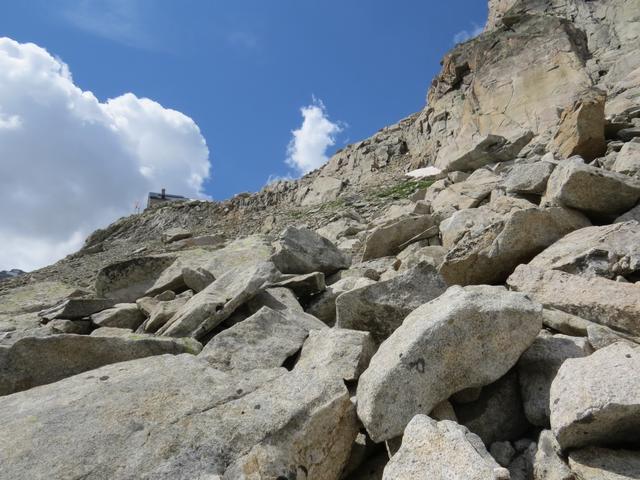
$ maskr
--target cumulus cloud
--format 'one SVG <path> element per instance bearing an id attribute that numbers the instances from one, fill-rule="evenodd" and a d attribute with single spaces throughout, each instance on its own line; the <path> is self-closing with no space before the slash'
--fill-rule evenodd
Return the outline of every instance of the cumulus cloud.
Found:
<path id="1" fill-rule="evenodd" d="M 28 270 L 46 265 L 79 248 L 84 238 L 96 228 L 103 227 L 119 217 L 132 213 L 135 203 L 143 205 L 147 193 L 165 187 L 170 192 L 194 198 L 204 197 L 203 183 L 210 173 L 209 151 L 197 125 L 188 117 L 146 98 L 139 98 L 129 93 L 102 103 L 89 91 L 84 91 L 74 84 L 71 73 L 66 64 L 35 44 L 22 44 L 7 38 L 0 38 L 0 184 L 3 194 L 0 204 L 0 269 L 17 268 Z"/>
<path id="2" fill-rule="evenodd" d="M 304 174 L 317 168 L 327 162 L 328 158 L 326 154 L 327 148 L 336 144 L 336 135 L 343 131 L 343 126 L 339 123 L 335 123 L 330 120 L 325 107 L 321 100 L 314 98 L 311 104 L 300 109 L 303 119 L 302 125 L 292 132 L 292 138 L 288 146 L 286 163 L 300 173 Z"/>
<path id="3" fill-rule="evenodd" d="M 458 32 L 454 35 L 453 40 L 454 44 L 462 43 L 471 39 L 479 35 L 483 32 L 483 27 L 473 23 L 469 29 L 464 29 Z"/>

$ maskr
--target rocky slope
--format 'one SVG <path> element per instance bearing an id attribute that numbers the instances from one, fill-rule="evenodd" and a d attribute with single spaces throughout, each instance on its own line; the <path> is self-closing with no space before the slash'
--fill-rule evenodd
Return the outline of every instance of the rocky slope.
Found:
<path id="1" fill-rule="evenodd" d="M 274 183 L 255 194 L 242 194 L 222 203 L 193 202 L 163 206 L 118 221 L 90 236 L 83 249 L 50 267 L 0 283 L 0 465 L 6 478 L 215 479 L 623 479 L 640 477 L 640 4 L 636 0 L 491 0 L 486 32 L 447 53 L 423 110 L 336 154 L 325 166 L 300 180 Z M 417 177 L 406 177 L 408 171 L 427 166 Z"/>

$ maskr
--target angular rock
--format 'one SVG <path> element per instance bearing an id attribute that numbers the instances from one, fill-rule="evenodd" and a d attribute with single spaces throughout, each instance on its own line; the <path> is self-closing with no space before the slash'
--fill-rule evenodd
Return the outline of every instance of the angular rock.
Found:
<path id="1" fill-rule="evenodd" d="M 288 227 L 280 236 L 279 240 L 275 244 L 275 252 L 270 259 L 281 272 L 287 274 L 304 274 L 316 272 L 331 274 L 341 269 L 348 268 L 350 264 L 350 259 L 327 239 L 308 229 L 302 228 Z"/>
<path id="2" fill-rule="evenodd" d="M 0 399 L 0 444 L 13 446 L 3 459 L 3 475 L 13 478 L 106 478 L 114 480 L 141 478 L 164 480 L 183 478 L 292 478 L 292 469 L 300 479 L 305 470 L 309 477 L 323 480 L 336 479 L 347 460 L 357 429 L 355 413 L 342 380 L 330 377 L 315 378 L 305 372 L 287 372 L 281 369 L 229 375 L 190 355 L 170 356 L 166 355 L 108 366 L 49 385 Z M 47 443 L 48 447 L 37 453 L 32 446 Z"/>
<path id="3" fill-rule="evenodd" d="M 453 406 L 451 402 L 446 400 L 433 407 L 435 408 L 430 412 L 429 417 L 434 419 L 438 421 L 446 420 L 450 420 L 454 422 L 459 423 L 456 413 Z"/>
<path id="4" fill-rule="evenodd" d="M 110 327 L 101 327 L 94 330 L 90 333 L 91 336 L 104 337 L 126 337 L 134 333 L 131 329 Z"/>
<path id="5" fill-rule="evenodd" d="M 573 208 L 595 216 L 613 216 L 622 214 L 634 206 L 640 198 L 640 182 L 621 174 L 586 165 L 578 161 L 572 160 L 567 160 L 556 167 L 549 179 L 546 192 L 542 203 L 546 205 L 562 205 L 569 208 Z"/>
<path id="6" fill-rule="evenodd" d="M 182 275 L 185 285 L 196 293 L 198 293 L 203 290 L 215 280 L 214 275 L 209 271 L 201 267 L 192 268 L 188 267 L 182 268 Z"/>
<path id="7" fill-rule="evenodd" d="M 634 221 L 640 222 L 640 204 L 615 219 L 615 223 L 631 221 L 632 220 L 636 220 Z"/>
<path id="8" fill-rule="evenodd" d="M 129 303 L 134 302 L 145 294 L 156 282 L 165 269 L 175 262 L 176 258 L 171 256 L 157 257 L 140 257 L 114 263 L 105 267 L 98 272 L 95 283 L 95 289 L 98 296 L 112 299 L 120 303 Z"/>
<path id="9" fill-rule="evenodd" d="M 64 334 L 42 337 L 30 337 L 21 339 L 8 347 L 0 347 L 0 395 L 6 395 L 57 381 L 101 366 L 155 355 L 188 353 L 197 354 L 203 346 L 193 339 L 168 339 L 134 335 L 123 337 L 104 337 Z"/>
<path id="10" fill-rule="evenodd" d="M 519 265 L 506 282 L 511 289 L 528 294 L 532 299 L 546 306 L 560 310 L 593 322 L 598 323 L 639 336 L 640 332 L 640 304 L 638 300 L 640 296 L 640 285 L 613 281 L 598 277 L 588 278 L 553 270 L 544 270 L 528 265 Z"/>
<path id="11" fill-rule="evenodd" d="M 210 272 L 217 279 L 232 269 L 249 267 L 257 263 L 268 261 L 274 250 L 267 238 L 261 235 L 253 235 L 246 237 L 237 239 L 232 242 L 221 249 L 211 252 L 207 252 L 203 262 L 199 260 L 197 264 L 191 266 L 199 266 Z"/>
<path id="12" fill-rule="evenodd" d="M 363 224 L 364 220 L 358 215 L 352 212 L 345 212 L 340 214 L 339 218 L 316 230 L 316 233 L 329 240 L 335 242 L 344 237 L 351 237 L 366 229 L 366 225 Z"/>
<path id="13" fill-rule="evenodd" d="M 537 195 L 542 195 L 545 191 L 548 180 L 556 165 L 547 161 L 540 161 L 533 163 L 516 165 L 511 169 L 504 182 L 504 186 L 507 192 L 513 193 Z"/>
<path id="14" fill-rule="evenodd" d="M 204 290 L 195 295 L 159 330 L 158 334 L 169 336 L 193 336 L 198 339 L 205 335 L 228 317 L 241 305 L 252 297 L 267 284 L 279 279 L 279 273 L 271 262 L 261 262 L 245 268 L 239 267 L 230 271 L 218 278 Z"/>
<path id="15" fill-rule="evenodd" d="M 165 231 L 162 235 L 162 241 L 166 244 L 178 241 L 184 239 L 192 237 L 192 232 L 183 228 L 175 227 L 177 228 L 172 228 Z"/>
<path id="16" fill-rule="evenodd" d="M 598 350 L 620 341 L 640 344 L 640 338 L 636 337 L 632 337 L 619 332 L 617 332 L 607 327 L 600 325 L 594 324 L 587 327 L 587 333 L 589 342 L 594 349 Z"/>
<path id="17" fill-rule="evenodd" d="M 322 292 L 326 289 L 324 273 L 319 272 L 308 273 L 310 274 L 298 275 L 293 275 L 269 286 L 274 287 L 279 287 L 291 289 L 299 298 L 308 298 Z"/>
<path id="18" fill-rule="evenodd" d="M 613 165 L 612 170 L 616 172 L 631 176 L 639 176 L 640 172 L 640 138 L 637 138 L 625 144 L 619 152 Z"/>
<path id="19" fill-rule="evenodd" d="M 375 351 L 375 345 L 370 335 L 366 332 L 336 328 L 319 330 L 311 330 L 302 348 L 301 355 L 294 368 L 322 372 L 330 372 L 346 381 L 356 381 L 367 367 L 371 358 Z"/>
<path id="20" fill-rule="evenodd" d="M 437 269 L 444 259 L 447 251 L 443 246 L 421 246 L 422 242 L 411 245 L 402 251 L 398 256 L 402 263 L 398 269 L 399 273 L 405 271 L 415 266 L 420 263 L 425 262 Z M 416 248 L 411 249 L 415 244 Z"/>
<path id="21" fill-rule="evenodd" d="M 402 441 L 402 446 L 389 462 L 384 470 L 383 480 L 425 480 L 429 479 L 466 480 L 472 479 L 493 480 L 509 480 L 509 473 L 496 462 L 487 451 L 479 438 L 464 427 L 447 420 L 438 422 L 424 415 L 416 415 L 407 426 Z"/>
<path id="22" fill-rule="evenodd" d="M 551 431 L 547 430 L 543 430 L 540 435 L 538 440 L 536 453 L 534 458 L 533 475 L 533 480 L 576 480 L 571 470 L 565 462 L 562 457 L 561 449 Z"/>
<path id="23" fill-rule="evenodd" d="M 485 228 L 464 237 L 448 252 L 439 270 L 447 283 L 463 285 L 474 284 L 492 284 L 504 282 L 517 265 L 528 261 L 541 251 L 569 232 L 590 225 L 588 219 L 578 212 L 562 208 L 533 209 L 516 210 Z"/>
<path id="24" fill-rule="evenodd" d="M 327 176 L 318 176 L 311 185 L 308 193 L 304 197 L 301 203 L 302 206 L 310 206 L 325 203 L 334 200 L 338 197 L 344 186 L 344 181 L 338 178 Z"/>
<path id="25" fill-rule="evenodd" d="M 588 327 L 595 324 L 578 316 L 572 315 L 562 311 L 549 308 L 544 308 L 543 313 L 543 325 L 548 328 L 557 331 L 562 334 L 570 336 L 580 336 L 584 337 L 588 335 L 587 331 Z"/>
<path id="26" fill-rule="evenodd" d="M 550 146 L 551 150 L 555 152 L 562 158 L 568 158 L 575 155 L 581 156 L 588 160 L 592 160 L 603 155 L 606 149 L 605 138 L 605 108 L 606 92 L 595 88 L 585 92 L 572 105 L 565 108 L 561 115 L 557 131 Z"/>
<path id="27" fill-rule="evenodd" d="M 405 317 L 413 310 L 423 304 L 432 300 L 442 294 L 447 288 L 446 284 L 434 268 L 424 262 L 390 280 L 380 282 L 343 293 L 336 298 L 336 309 L 337 313 L 336 322 L 337 327 L 370 332 L 377 343 L 381 342 L 400 326 Z"/>
<path id="28" fill-rule="evenodd" d="M 534 340 L 542 325 L 542 307 L 521 294 L 506 291 L 503 287 L 476 286 L 472 287 L 451 287 L 443 295 L 413 311 L 396 331 L 382 344 L 359 381 L 357 396 L 359 416 L 374 442 L 399 436 L 411 417 L 419 413 L 428 413 L 439 403 L 462 389 L 487 385 L 497 380 L 514 366 L 519 357 Z"/>
<path id="29" fill-rule="evenodd" d="M 615 279 L 619 276 L 626 277 L 633 279 L 640 276 L 640 223 L 633 221 L 611 225 L 590 227 L 581 229 L 568 234 L 534 258 L 529 264 L 540 269 L 552 269 L 583 276 L 599 276 L 610 279 Z"/>
<path id="30" fill-rule="evenodd" d="M 640 348 L 621 342 L 597 351 L 588 357 L 567 360 L 560 368 L 551 388 L 550 399 L 552 431 L 563 449 L 576 448 L 586 446 L 611 445 L 636 442 L 640 439 L 640 381 L 637 374 L 640 368 Z"/>
<path id="31" fill-rule="evenodd" d="M 336 320 L 336 300 L 338 296 L 345 292 L 375 284 L 375 281 L 364 277 L 345 277 L 326 288 L 326 290 L 311 301 L 307 309 L 308 313 L 315 316 L 330 326 L 334 325 Z"/>
<path id="32" fill-rule="evenodd" d="M 434 226 L 434 222 L 430 215 L 416 216 L 407 217 L 384 225 L 373 230 L 366 239 L 362 260 L 365 261 L 377 258 L 396 255 L 402 250 L 404 244 Z"/>
<path id="33" fill-rule="evenodd" d="M 93 314 L 110 308 L 114 306 L 115 302 L 111 299 L 99 298 L 70 298 L 49 309 L 39 312 L 38 315 L 45 321 L 60 319 L 75 320 L 89 317 Z"/>
<path id="34" fill-rule="evenodd" d="M 492 190 L 499 185 L 501 178 L 493 173 L 486 169 L 479 169 L 472 174 L 466 181 L 454 184 L 444 189 L 436 195 L 431 204 L 434 215 L 442 219 L 449 217 L 456 211 L 477 207 L 483 201 L 488 198 Z"/>
<path id="35" fill-rule="evenodd" d="M 572 451 L 569 455 L 569 464 L 571 469 L 580 480 L 630 480 L 640 478 L 640 455 L 638 451 L 628 450 L 615 450 L 593 447 L 588 447 L 581 449 Z"/>
<path id="36" fill-rule="evenodd" d="M 590 355 L 593 350 L 586 338 L 578 337 L 571 337 L 564 335 L 552 335 L 543 331 L 523 354 L 518 361 L 517 367 L 524 406 L 524 410 L 527 420 L 536 426 L 548 427 L 550 414 L 549 395 L 551 385 L 561 365 L 569 358 L 578 358 Z"/>
<path id="37" fill-rule="evenodd" d="M 189 301 L 191 297 L 187 297 L 181 296 L 173 300 L 165 301 L 160 301 L 154 306 L 149 315 L 139 330 L 150 333 L 154 333 L 161 329 L 169 320 L 173 318 L 180 309 Z"/>
<path id="38" fill-rule="evenodd" d="M 302 314 L 293 314 L 287 315 L 264 306 L 256 313 L 250 317 L 216 335 L 203 349 L 199 356 L 208 362 L 215 368 L 222 371 L 235 370 L 244 371 L 265 368 L 275 368 L 282 367 L 285 360 L 300 350 L 311 329 L 326 329 L 325 324 L 311 316 Z"/>
<path id="39" fill-rule="evenodd" d="M 484 444 L 488 446 L 497 441 L 516 440 L 522 437 L 530 427 L 524 413 L 518 380 L 518 375 L 514 369 L 493 383 L 483 388 L 479 399 L 470 403 L 454 404 L 455 413 L 459 423 L 481 438 Z"/>
<path id="40" fill-rule="evenodd" d="M 101 327 L 109 327 L 130 329 L 135 330 L 144 322 L 145 318 L 144 314 L 135 303 L 127 303 L 125 304 L 117 304 L 112 308 L 91 315 L 91 321 Z"/>
<path id="41" fill-rule="evenodd" d="M 274 310 L 289 313 L 304 313 L 304 310 L 291 290 L 287 288 L 277 287 L 263 289 L 247 302 L 247 306 L 252 314 L 264 307 L 268 307 Z"/>

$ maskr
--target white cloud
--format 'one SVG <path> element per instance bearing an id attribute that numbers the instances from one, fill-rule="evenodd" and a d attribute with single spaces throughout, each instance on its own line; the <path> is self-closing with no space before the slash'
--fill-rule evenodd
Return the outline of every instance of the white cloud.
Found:
<path id="1" fill-rule="evenodd" d="M 454 35 L 453 40 L 454 44 L 462 43 L 471 39 L 479 35 L 483 32 L 483 27 L 473 23 L 470 29 L 465 29 L 458 32 Z"/>
<path id="2" fill-rule="evenodd" d="M 130 214 L 136 202 L 143 203 L 147 193 L 165 187 L 169 192 L 192 197 L 205 197 L 202 186 L 210 171 L 209 152 L 201 133 L 193 120 L 179 112 L 164 108 L 156 102 L 129 93 L 102 103 L 91 92 L 82 90 L 76 86 L 66 65 L 35 44 L 20 44 L 8 38 L 0 38 L 0 187 L 3 193 L 0 203 L 0 269 L 17 268 L 28 270 L 43 266 L 77 249 L 88 234 L 98 227 L 103 227 L 120 216 Z"/>
<path id="3" fill-rule="evenodd" d="M 328 159 L 326 152 L 328 147 L 335 145 L 336 141 L 336 135 L 343 130 L 342 124 L 329 121 L 326 109 L 322 101 L 314 98 L 312 104 L 301 108 L 303 123 L 299 129 L 292 131 L 293 136 L 287 148 L 287 164 L 303 174 L 315 169 L 326 163 Z"/>

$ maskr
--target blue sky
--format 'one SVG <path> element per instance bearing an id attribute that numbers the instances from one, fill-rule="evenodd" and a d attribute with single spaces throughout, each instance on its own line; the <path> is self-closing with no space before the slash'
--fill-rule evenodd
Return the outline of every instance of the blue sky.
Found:
<path id="1" fill-rule="evenodd" d="M 156 0 L 116 0 L 70 1 L 33 0 L 21 2 L 4 2 L 0 23 L 0 34 L 21 42 L 34 42 L 69 65 L 76 85 L 95 94 L 102 101 L 129 92 L 152 99 L 167 107 L 183 112 L 198 124 L 210 150 L 211 176 L 204 185 L 206 193 L 219 200 L 239 192 L 260 190 L 270 176 L 296 175 L 285 163 L 291 132 L 302 124 L 301 108 L 312 103 L 312 95 L 323 102 L 330 120 L 343 126 L 328 154 L 345 144 L 362 139 L 422 107 L 428 85 L 439 68 L 440 59 L 466 31 L 470 33 L 486 22 L 485 0 L 413 1 L 285 0 L 182 1 Z"/>

